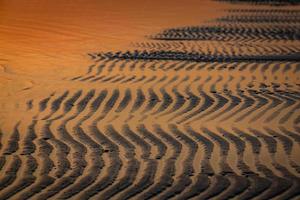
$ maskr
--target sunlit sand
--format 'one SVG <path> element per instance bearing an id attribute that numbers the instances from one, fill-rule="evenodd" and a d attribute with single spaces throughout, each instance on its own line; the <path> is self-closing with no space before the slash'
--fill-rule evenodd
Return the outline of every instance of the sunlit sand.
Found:
<path id="1" fill-rule="evenodd" d="M 0 5 L 0 157 L 0 199 L 174 199 L 298 199 L 300 194 L 300 156 L 300 100 L 299 80 L 300 66 L 300 9 L 297 1 L 258 1 L 252 0 L 241 2 L 237 0 L 203 1 L 126 1 L 118 2 L 95 0 L 58 1 L 22 0 L 1 0 Z"/>

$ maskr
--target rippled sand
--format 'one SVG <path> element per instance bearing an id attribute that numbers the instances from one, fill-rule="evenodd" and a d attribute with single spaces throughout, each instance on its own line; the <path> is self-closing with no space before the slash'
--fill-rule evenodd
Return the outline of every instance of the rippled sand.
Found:
<path id="1" fill-rule="evenodd" d="M 298 154 L 300 150 L 299 79 L 300 67 L 299 40 L 300 6 L 277 6 L 208 1 L 127 1 L 117 2 L 93 0 L 58 1 L 18 0 L 1 0 L 0 5 L 0 131 L 0 199 L 169 199 L 253 199 L 298 199 L 300 191 L 300 160 Z"/>

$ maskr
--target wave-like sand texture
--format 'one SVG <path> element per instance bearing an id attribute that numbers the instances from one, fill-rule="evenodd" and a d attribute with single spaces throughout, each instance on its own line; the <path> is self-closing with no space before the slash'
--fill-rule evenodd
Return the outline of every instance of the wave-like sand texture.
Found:
<path id="1" fill-rule="evenodd" d="M 31 99 L 21 99 L 19 103 L 25 105 L 26 111 L 15 119 L 15 125 L 11 132 L 0 132 L 0 199 L 125 199 L 278 199 L 296 199 L 300 197 L 300 162 L 299 158 L 300 144 L 300 104 L 299 75 L 300 71 L 299 52 L 299 10 L 271 8 L 269 9 L 228 10 L 229 15 L 211 21 L 208 25 L 171 28 L 149 37 L 143 41 L 133 42 L 129 50 L 94 53 L 89 54 L 93 62 L 84 73 L 61 80 L 62 87 L 45 96 L 35 97 Z"/>

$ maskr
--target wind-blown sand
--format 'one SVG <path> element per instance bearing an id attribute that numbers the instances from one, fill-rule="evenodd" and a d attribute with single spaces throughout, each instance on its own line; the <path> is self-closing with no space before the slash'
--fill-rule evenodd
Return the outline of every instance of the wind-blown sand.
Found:
<path id="1" fill-rule="evenodd" d="M 299 83 L 300 63 L 299 38 L 300 11 L 297 5 L 275 1 L 277 6 L 269 3 L 252 1 L 241 3 L 237 1 L 156 1 L 106 2 L 93 0 L 59 1 L 11 1 L 0 1 L 0 38 L 4 38 L 0 50 L 0 199 L 214 199 L 298 199 L 300 194 L 300 159 L 298 155 L 300 151 L 300 96 Z"/>

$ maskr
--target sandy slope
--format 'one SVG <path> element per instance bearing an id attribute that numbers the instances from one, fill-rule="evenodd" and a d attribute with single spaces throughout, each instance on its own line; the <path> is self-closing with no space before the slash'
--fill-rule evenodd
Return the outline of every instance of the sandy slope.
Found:
<path id="1" fill-rule="evenodd" d="M 0 36 L 5 36 L 5 48 L 1 47 L 0 70 L 0 107 L 0 199 L 167 199 L 171 198 L 178 199 L 284 199 L 299 198 L 300 147 L 299 38 L 299 10 L 295 7 L 283 7 L 234 5 L 210 1 L 181 3 L 166 1 L 163 5 L 156 2 L 114 4 L 92 1 L 88 5 L 76 0 L 74 5 L 65 0 L 60 6 L 55 1 L 45 2 L 46 6 L 33 1 L 23 12 L 19 12 L 22 6 L 13 1 L 3 1 L 4 9 L 0 9 L 0 16 L 4 16 L 0 24 L 5 29 L 0 31 Z M 53 16 L 54 8 L 60 16 Z"/>

